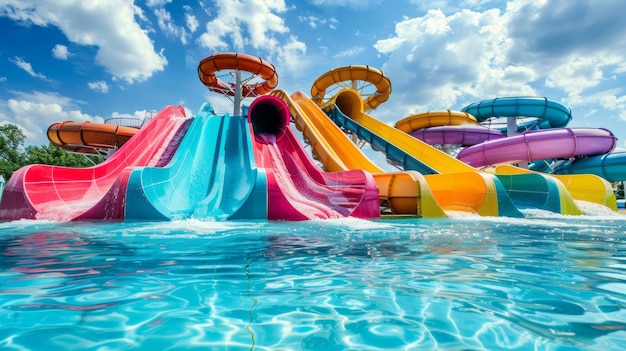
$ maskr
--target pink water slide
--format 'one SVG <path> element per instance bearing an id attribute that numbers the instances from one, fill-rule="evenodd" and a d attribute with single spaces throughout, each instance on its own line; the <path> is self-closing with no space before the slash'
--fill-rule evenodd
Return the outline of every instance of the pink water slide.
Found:
<path id="1" fill-rule="evenodd" d="M 616 145 L 616 138 L 609 130 L 601 128 L 554 128 L 554 129 L 531 131 L 521 134 L 496 140 L 492 140 L 463 149 L 457 156 L 457 158 L 475 167 L 482 167 L 504 163 L 527 162 L 549 159 L 566 159 L 581 156 L 601 155 L 612 151 Z"/>
<path id="2" fill-rule="evenodd" d="M 379 218 L 379 210 L 378 190 L 373 175 L 363 171 L 325 172 L 318 167 L 303 147 L 289 126 L 290 118 L 289 110 L 283 100 L 274 96 L 262 96 L 255 99 L 247 111 L 253 134 L 257 167 L 265 169 L 267 175 L 268 191 L 268 220 L 297 220 L 339 218 L 344 217 Z"/>
<path id="3" fill-rule="evenodd" d="M 7 183 L 0 204 L 0 219 L 6 220 L 23 219 L 44 219 L 65 221 L 79 219 L 123 219 L 126 181 L 133 167 L 138 166 L 153 166 L 161 163 L 173 153 L 177 144 L 172 141 L 179 140 L 183 123 L 186 119 L 184 109 L 180 106 L 168 106 L 162 110 L 107 160 L 95 166 L 86 168 L 75 168 L 45 165 L 28 165 L 16 171 Z"/>

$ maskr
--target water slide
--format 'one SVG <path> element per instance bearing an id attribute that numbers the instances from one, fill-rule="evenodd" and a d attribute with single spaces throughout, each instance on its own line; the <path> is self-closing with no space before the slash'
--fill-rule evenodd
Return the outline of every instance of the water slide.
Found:
<path id="1" fill-rule="evenodd" d="M 446 110 L 444 111 L 430 111 L 409 116 L 398 121 L 395 125 L 396 128 L 430 145 L 450 145 L 471 146 L 482 143 L 486 141 L 500 139 L 505 137 L 501 131 L 489 128 L 479 125 L 475 117 L 466 112 Z"/>
<path id="2" fill-rule="evenodd" d="M 606 172 L 603 167 L 620 171 L 619 163 L 624 160 L 617 156 L 608 162 L 602 161 L 608 157 L 594 156 L 609 153 L 615 148 L 616 139 L 610 131 L 600 128 L 595 129 L 587 128 L 564 128 L 572 119 L 571 110 L 563 104 L 547 98 L 539 97 L 505 97 L 486 100 L 470 104 L 461 109 L 475 117 L 480 122 L 501 118 L 524 118 L 530 120 L 518 126 L 518 131 L 524 131 L 530 128 L 534 129 L 519 135 L 514 135 L 500 140 L 488 141 L 480 145 L 472 146 L 461 151 L 457 157 L 462 160 L 478 167 L 489 164 L 523 162 L 560 158 L 577 158 L 577 161 L 566 163 L 570 166 L 582 161 L 569 172 L 564 168 L 552 175 L 564 184 L 574 199 L 595 202 L 616 210 L 616 202 L 612 187 L 605 179 L 611 179 L 608 174 L 615 174 L 610 170 Z M 498 167 L 494 168 L 497 175 L 529 173 L 525 170 L 519 170 L 512 167 Z M 588 156 L 592 156 L 590 161 L 585 161 Z"/>
<path id="3" fill-rule="evenodd" d="M 359 92 L 352 89 L 345 89 L 324 105 L 324 111 L 340 125 L 356 133 L 363 139 L 368 141 L 376 149 L 383 150 L 387 157 L 395 161 L 404 169 L 413 169 L 425 174 L 428 180 L 431 174 L 444 174 L 454 177 L 459 177 L 456 181 L 468 187 L 482 186 L 486 191 L 473 190 L 475 198 L 479 194 L 488 194 L 497 199 L 498 215 L 507 215 L 507 211 L 515 212 L 515 206 L 522 208 L 538 208 L 564 214 L 581 214 L 580 210 L 576 205 L 564 186 L 561 182 L 545 175 L 533 174 L 499 175 L 495 176 L 478 170 L 433 147 L 420 141 L 401 131 L 375 119 L 364 113 Z M 438 187 L 431 184 L 432 191 L 450 189 L 449 185 L 441 183 Z M 462 173 L 466 173 L 462 178 L 458 175 Z M 484 179 L 479 181 L 476 177 Z"/>
<path id="4" fill-rule="evenodd" d="M 501 130 L 473 124 L 478 120 L 467 112 L 434 111 L 410 116 L 395 123 L 397 128 L 431 145 L 441 145 L 445 148 L 452 148 L 450 144 L 458 146 L 467 147 L 458 153 L 457 158 L 475 167 L 481 168 L 502 163 L 528 162 L 559 157 L 576 158 L 576 163 L 583 156 L 606 153 L 615 147 L 615 137 L 606 129 L 577 128 L 573 129 L 561 128 L 552 128 L 552 126 L 562 126 L 572 118 L 569 109 L 563 105 L 545 98 L 499 98 L 471 104 L 472 108 L 463 108 L 479 115 L 481 122 L 493 125 L 491 121 L 501 114 L 514 121 L 521 117 L 525 120 L 522 124 L 515 124 L 514 133 L 529 128 L 533 129 L 520 134 L 506 137 Z M 573 199 L 595 202 L 615 209 L 614 194 L 610 183 L 597 176 L 589 174 L 552 176 L 563 183 Z M 494 171 L 499 176 L 533 173 L 525 169 L 507 166 L 497 166 L 486 171 Z M 545 167 L 544 173 L 560 173 L 549 171 L 549 167 Z M 463 119 L 463 113 L 471 117 Z M 540 126 L 553 129 L 538 129 Z M 522 112 L 523 116 L 515 115 Z M 448 115 L 456 116 L 449 119 Z"/>
<path id="5" fill-rule="evenodd" d="M 480 123 L 492 118 L 507 117 L 532 117 L 532 124 L 522 124 L 518 126 L 518 131 L 523 132 L 530 128 L 535 129 L 542 129 L 563 128 L 570 122 L 572 118 L 570 109 L 564 105 L 556 101 L 547 98 L 537 97 L 505 97 L 486 100 L 470 104 L 462 108 L 461 111 L 473 115 Z"/>
<path id="6" fill-rule="evenodd" d="M 194 218 L 210 218 L 230 220 L 239 219 L 265 219 L 267 212 L 267 196 L 265 172 L 254 165 L 253 151 L 247 119 L 241 116 L 215 115 L 211 104 L 205 103 L 193 120 L 171 161 L 164 167 L 136 167 L 130 174 L 126 196 L 125 218 L 139 220 L 164 220 Z"/>
<path id="7" fill-rule="evenodd" d="M 596 175 L 605 179 L 610 182 L 622 181 L 626 181 L 626 151 L 615 151 L 606 154 L 576 159 L 572 161 L 564 161 L 565 165 L 554 169 L 554 173 L 558 176 L 569 175 L 576 175 L 589 174 Z"/>
<path id="8" fill-rule="evenodd" d="M 17 170 L 6 185 L 0 206 L 0 220 L 28 219 L 74 220 L 79 219 L 123 219 L 124 195 L 129 170 L 135 166 L 164 164 L 172 154 L 177 146 L 177 142 L 184 129 L 186 118 L 184 110 L 181 106 L 167 106 L 162 110 L 109 158 L 102 163 L 92 167 L 82 168 L 74 168 L 44 165 L 28 165 Z"/>
<path id="9" fill-rule="evenodd" d="M 248 109 L 248 118 L 252 128 L 256 162 L 258 167 L 265 169 L 267 175 L 268 193 L 268 220 L 303 220 L 321 218 L 337 218 L 350 216 L 362 218 L 376 218 L 380 216 L 379 210 L 378 191 L 375 181 L 371 174 L 361 170 L 338 172 L 324 172 L 313 161 L 289 126 L 290 120 L 289 110 L 284 101 L 275 96 L 262 96 L 255 99 Z"/>
<path id="10" fill-rule="evenodd" d="M 288 106 L 297 129 L 301 131 L 306 141 L 312 148 L 314 154 L 328 172 L 338 172 L 352 170 L 363 170 L 372 174 L 379 190 L 378 196 L 384 214 L 391 215 L 413 215 L 428 218 L 439 218 L 447 216 L 436 200 L 424 176 L 415 171 L 386 172 L 373 163 L 348 137 L 342 130 L 337 127 L 315 103 L 302 92 L 297 92 L 289 96 L 285 91 L 276 90 L 269 94 L 280 97 Z"/>
<path id="11" fill-rule="evenodd" d="M 584 156 L 601 155 L 612 151 L 616 145 L 616 138 L 609 130 L 601 128 L 557 128 L 544 130 L 529 131 L 524 133 L 474 145 L 461 150 L 457 156 L 459 160 L 478 168 L 505 163 L 529 162 L 548 159 L 566 159 Z"/>
<path id="12" fill-rule="evenodd" d="M 87 122 L 64 121 L 55 123 L 49 126 L 47 133 L 48 139 L 53 145 L 61 148 L 67 151 L 85 154 L 102 155 L 107 155 L 108 150 L 119 148 L 138 132 L 138 128 L 127 126 Z"/>

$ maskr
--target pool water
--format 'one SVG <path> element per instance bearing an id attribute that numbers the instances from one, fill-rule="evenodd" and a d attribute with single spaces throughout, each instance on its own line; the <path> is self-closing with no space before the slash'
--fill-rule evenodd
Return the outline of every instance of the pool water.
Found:
<path id="1" fill-rule="evenodd" d="M 525 211 L 526 218 L 457 217 L 449 219 L 364 220 L 352 219 L 300 222 L 210 222 L 194 220 L 167 222 L 109 223 L 65 223 L 26 221 L 0 223 L 0 350 L 436 350 L 626 350 L 626 216 L 614 214 L 572 217 Z"/>

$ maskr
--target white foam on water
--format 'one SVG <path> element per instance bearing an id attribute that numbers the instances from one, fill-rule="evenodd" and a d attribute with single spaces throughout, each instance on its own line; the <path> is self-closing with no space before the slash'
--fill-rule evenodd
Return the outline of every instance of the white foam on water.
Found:
<path id="1" fill-rule="evenodd" d="M 344 217 L 342 218 L 318 219 L 307 221 L 313 224 L 329 227 L 336 227 L 339 229 L 359 230 L 368 229 L 391 229 L 395 227 L 387 222 L 370 220 L 360 218 L 352 217 Z"/>

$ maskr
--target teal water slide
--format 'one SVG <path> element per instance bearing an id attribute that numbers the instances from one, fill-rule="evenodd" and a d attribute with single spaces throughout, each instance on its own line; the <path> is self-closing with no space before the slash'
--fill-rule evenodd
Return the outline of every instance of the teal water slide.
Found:
<path id="1" fill-rule="evenodd" d="M 130 175 L 126 195 L 125 216 L 126 220 L 166 220 L 191 218 L 242 219 L 267 219 L 267 189 L 265 172 L 255 166 L 254 157 L 247 120 L 244 116 L 215 115 L 212 107 L 209 103 L 205 103 L 193 120 L 178 149 L 167 166 L 161 168 L 155 167 L 142 167 L 134 169 Z"/>

